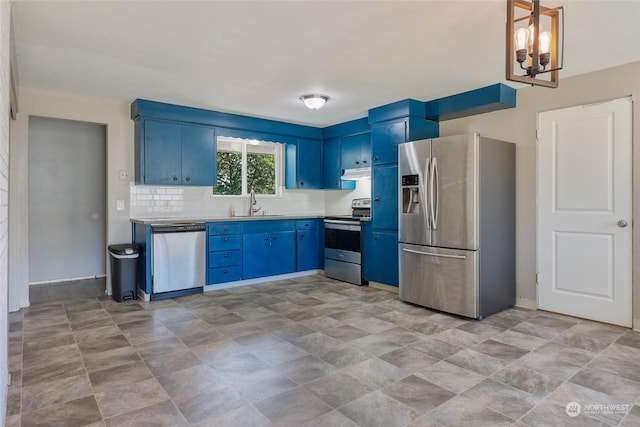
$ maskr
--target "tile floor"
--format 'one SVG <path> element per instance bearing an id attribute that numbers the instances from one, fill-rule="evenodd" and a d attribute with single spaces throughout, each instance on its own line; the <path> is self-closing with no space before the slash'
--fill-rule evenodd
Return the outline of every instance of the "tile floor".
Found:
<path id="1" fill-rule="evenodd" d="M 13 381 L 9 391 L 7 426 L 248 426 L 461 426 L 504 425 L 559 426 L 640 425 L 640 334 L 626 329 L 549 313 L 515 308 L 475 322 L 402 303 L 392 293 L 312 276 L 161 301 L 118 303 L 85 288 L 49 285 L 47 289 L 32 289 L 34 305 L 10 316 L 9 366 Z M 569 402 L 579 402 L 581 413 L 572 418 L 565 411 Z"/>

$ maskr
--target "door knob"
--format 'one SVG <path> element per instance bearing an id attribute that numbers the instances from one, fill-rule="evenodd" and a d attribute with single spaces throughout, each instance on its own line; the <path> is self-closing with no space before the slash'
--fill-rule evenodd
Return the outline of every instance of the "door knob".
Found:
<path id="1" fill-rule="evenodd" d="M 622 228 L 626 227 L 628 226 L 628 222 L 622 219 L 620 219 L 619 221 L 618 219 L 617 225 Z"/>

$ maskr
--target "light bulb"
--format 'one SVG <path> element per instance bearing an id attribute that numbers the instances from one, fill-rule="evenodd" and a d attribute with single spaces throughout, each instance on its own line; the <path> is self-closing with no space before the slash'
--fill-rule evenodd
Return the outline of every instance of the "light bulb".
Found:
<path id="1" fill-rule="evenodd" d="M 548 32 L 541 32 L 539 40 L 539 64 L 544 68 L 549 64 L 550 60 L 550 56 L 551 34 Z"/>
<path id="2" fill-rule="evenodd" d="M 551 38 L 551 33 L 545 31 L 540 34 L 539 41 L 539 53 L 541 54 L 550 52 Z"/>
<path id="3" fill-rule="evenodd" d="M 536 36 L 535 37 L 536 32 L 533 23 L 528 26 L 528 31 L 529 35 L 528 40 L 529 54 L 532 54 L 534 41 Z"/>
<path id="4" fill-rule="evenodd" d="M 515 33 L 515 49 L 518 50 L 527 49 L 527 47 L 529 32 L 526 28 L 519 28 Z"/>

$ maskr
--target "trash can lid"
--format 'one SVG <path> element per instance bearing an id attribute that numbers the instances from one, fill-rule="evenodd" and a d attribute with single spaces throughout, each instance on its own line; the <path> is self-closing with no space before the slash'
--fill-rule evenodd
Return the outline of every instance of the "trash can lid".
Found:
<path id="1" fill-rule="evenodd" d="M 131 255 L 139 253 L 140 247 L 136 244 L 115 244 L 113 245 L 109 245 L 108 248 L 111 253 L 117 255 Z"/>

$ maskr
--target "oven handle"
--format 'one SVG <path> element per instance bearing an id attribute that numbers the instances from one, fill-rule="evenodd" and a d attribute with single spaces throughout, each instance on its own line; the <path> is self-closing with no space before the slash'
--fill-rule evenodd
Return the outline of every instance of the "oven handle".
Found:
<path id="1" fill-rule="evenodd" d="M 462 255 L 448 255 L 444 254 L 430 253 L 419 251 L 403 248 L 402 250 L 405 252 L 421 255 L 436 257 L 446 258 L 459 259 L 466 260 L 466 256 Z"/>
<path id="2" fill-rule="evenodd" d="M 361 226 L 359 222 L 357 223 L 347 221 L 333 220 L 325 220 L 324 224 L 326 230 L 336 230 L 356 232 L 361 233 Z"/>
<path id="3" fill-rule="evenodd" d="M 341 220 L 329 220 L 325 219 L 324 222 L 326 224 L 335 224 L 352 225 L 356 226 L 360 224 L 360 221 L 355 222 L 357 221 Z"/>

